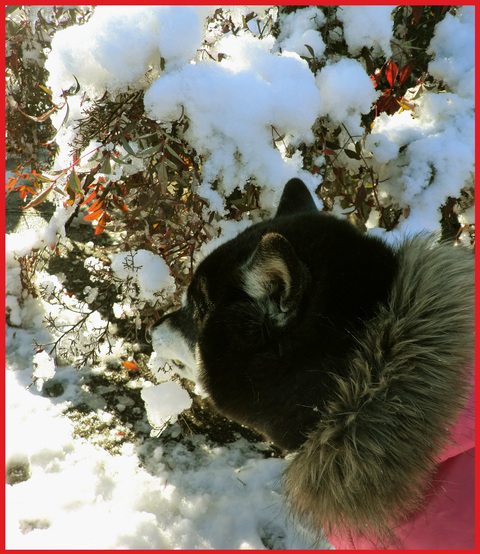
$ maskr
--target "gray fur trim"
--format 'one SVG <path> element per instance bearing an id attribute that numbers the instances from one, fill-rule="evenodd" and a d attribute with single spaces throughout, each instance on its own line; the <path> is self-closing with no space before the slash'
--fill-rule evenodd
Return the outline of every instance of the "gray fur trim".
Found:
<path id="1" fill-rule="evenodd" d="M 419 236 L 405 242 L 398 250 L 399 268 L 388 303 L 379 308 L 377 316 L 367 325 L 352 359 L 348 378 L 337 377 L 321 421 L 292 460 L 284 475 L 287 497 L 294 514 L 310 521 L 315 527 L 387 538 L 390 530 L 421 505 L 439 454 L 449 441 L 447 429 L 453 425 L 467 398 L 471 377 L 466 369 L 472 363 L 474 346 L 474 255 L 463 247 L 435 243 L 431 237 Z"/>

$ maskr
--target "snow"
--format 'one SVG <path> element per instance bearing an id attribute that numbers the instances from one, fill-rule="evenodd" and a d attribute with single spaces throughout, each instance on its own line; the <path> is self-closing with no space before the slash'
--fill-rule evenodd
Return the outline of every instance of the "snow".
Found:
<path id="1" fill-rule="evenodd" d="M 44 319 L 50 314 L 62 328 L 78 324 L 86 302 L 94 302 L 99 289 L 88 286 L 81 301 L 65 294 L 62 276 L 38 272 L 33 283 L 44 288 L 44 298 L 31 298 L 22 288 L 20 258 L 39 248 L 55 245 L 65 234 L 64 225 L 75 207 L 65 208 L 60 198 L 51 221 L 41 229 L 20 231 L 6 236 L 6 390 L 7 530 L 7 548 L 18 549 L 228 549 L 293 549 L 330 547 L 291 520 L 283 502 L 281 476 L 289 461 L 266 456 L 267 443 L 250 443 L 241 438 L 223 447 L 201 435 L 179 438 L 180 426 L 175 421 L 190 404 L 190 396 L 175 382 L 156 384 L 137 376 L 119 393 L 105 385 L 92 390 L 90 383 L 130 356 L 126 343 L 118 338 L 113 345 L 102 344 L 98 364 L 77 369 L 66 344 L 59 344 L 60 357 L 33 345 L 52 343 L 59 336 L 46 327 Z M 105 91 L 145 90 L 145 108 L 150 116 L 167 124 L 184 112 L 191 123 L 184 138 L 203 156 L 202 183 L 196 190 L 220 216 L 225 213 L 224 197 L 252 178 L 260 188 L 261 210 L 246 215 L 241 221 L 221 220 L 215 224 L 214 238 L 195 251 L 195 262 L 263 216 L 274 213 L 285 181 L 298 175 L 313 193 L 322 178 L 304 171 L 301 143 L 312 144 L 318 117 L 357 136 L 365 136 L 360 117 L 369 112 L 378 95 L 361 62 L 337 55 L 314 75 L 301 57 L 311 57 L 307 43 L 319 59 L 326 54 L 321 32 L 327 19 L 316 5 L 279 17 L 281 35 L 261 38 L 245 31 L 216 40 L 216 29 L 209 29 L 205 19 L 216 8 L 211 6 L 98 6 L 90 22 L 55 33 L 48 58 L 49 84 L 56 99 L 78 79 L 82 89 L 77 96 L 68 98 L 70 117 L 56 136 L 60 149 L 54 167 L 63 169 L 72 163 L 70 143 L 88 102 L 85 92 L 99 99 Z M 379 228 L 379 212 L 373 209 L 367 224 L 369 232 L 392 242 L 416 231 L 439 231 L 439 208 L 449 196 L 458 197 L 461 188 L 474 185 L 474 6 L 464 6 L 438 24 L 429 51 L 434 55 L 428 70 L 447 87 L 443 93 L 417 86 L 406 95 L 415 108 L 378 116 L 365 142 L 365 154 L 379 175 L 378 196 L 410 214 L 389 234 Z M 138 317 L 138 307 L 167 300 L 175 293 L 175 282 L 164 260 L 146 250 L 111 255 L 111 268 L 126 297 L 115 309 L 118 317 Z M 350 53 L 358 53 L 365 45 L 389 59 L 392 31 L 391 6 L 344 6 L 336 9 Z M 172 357 L 187 366 L 186 377 L 196 380 L 194 361 L 175 333 L 155 332 L 149 367 L 159 380 L 171 377 L 177 369 Z M 134 424 L 147 437 L 143 441 L 125 440 L 131 430 L 119 416 L 140 406 L 132 400 L 136 392 L 144 413 Z M 74 346 L 81 352 L 108 322 L 96 311 Z M 85 419 L 107 429 L 103 436 L 85 431 L 69 414 L 82 405 Z M 85 262 L 85 268 L 106 270 L 108 264 L 91 255 Z M 235 6 L 230 13 L 237 23 L 253 7 Z M 204 40 L 221 59 L 218 63 L 201 54 Z M 474 208 L 460 214 L 461 224 L 474 224 Z M 104 176 L 106 182 L 129 167 L 112 165 L 112 174 Z M 84 164 L 93 163 L 87 154 L 101 145 L 93 142 L 85 151 Z M 133 158 L 131 171 L 142 171 L 144 161 Z M 65 111 L 53 116 L 54 125 L 61 127 Z M 284 145 L 272 146 L 275 133 L 283 136 Z M 114 411 L 107 400 L 115 393 Z M 315 164 L 324 159 L 318 151 Z"/>
<path id="2" fill-rule="evenodd" d="M 279 136 L 286 134 L 285 143 L 297 144 L 314 140 L 311 129 L 320 108 L 320 94 L 306 62 L 293 52 L 272 53 L 273 37 L 261 39 L 245 34 L 241 36 L 232 36 L 221 40 L 217 50 L 228 56 L 219 63 L 211 61 L 189 65 L 159 78 L 147 91 L 144 102 L 148 114 L 159 121 L 174 121 L 184 112 L 191 122 L 185 137 L 198 153 L 207 157 L 202 169 L 203 183 L 197 192 L 209 200 L 213 208 L 223 214 L 223 196 L 228 196 L 238 186 L 253 176 L 267 189 L 274 191 L 297 172 L 272 145 L 272 127 Z M 210 185 L 221 176 L 221 193 L 210 190 Z"/>
<path id="3" fill-rule="evenodd" d="M 54 213 L 49 223 L 40 229 L 25 229 L 20 233 L 6 235 L 6 251 L 19 257 L 27 256 L 33 249 L 40 249 L 46 246 L 52 246 L 56 244 L 57 240 L 57 236 L 65 236 L 64 225 L 74 211 L 74 207 L 64 207 L 62 203 L 58 202 Z"/>
<path id="4" fill-rule="evenodd" d="M 161 380 L 166 377 L 175 373 L 175 368 L 172 359 L 183 364 L 182 372 L 182 376 L 196 383 L 198 379 L 195 360 L 188 346 L 179 334 L 166 325 L 160 332 L 158 327 L 153 329 L 151 333 L 153 350 L 154 350 L 149 360 L 149 366 L 153 373 Z"/>
<path id="5" fill-rule="evenodd" d="M 173 381 L 156 385 L 141 378 L 129 381 L 124 391 L 115 395 L 114 410 L 106 404 L 115 386 L 92 387 L 90 379 L 102 376 L 107 366 L 125 357 L 125 347 L 119 339 L 112 354 L 104 350 L 97 366 L 77 368 L 32 345 L 36 342 L 46 344 L 56 337 L 45 326 L 44 317 L 51 312 L 60 327 L 76 322 L 75 314 L 43 299 L 22 298 L 16 251 L 22 254 L 38 244 L 35 236 L 20 233 L 7 235 L 7 290 L 18 306 L 17 318 L 6 329 L 6 504 L 6 548 L 11 549 L 231 549 L 310 549 L 319 543 L 315 537 L 290 519 L 282 497 L 281 476 L 287 461 L 266 456 L 267 443 L 253 444 L 241 438 L 222 447 L 201 435 L 175 440 L 180 430 L 174 419 L 191 404 L 189 394 Z M 122 440 L 130 431 L 130 424 L 122 423 L 121 416 L 128 409 L 139 410 L 131 396 L 138 389 L 147 414 L 135 423 L 135 428 L 153 437 L 136 442 Z M 46 298 L 56 294 L 75 311 L 81 310 L 81 303 L 62 292 L 61 279 L 41 272 L 36 278 L 46 289 Z M 143 269 L 154 274 L 158 269 L 152 257 L 139 251 Z M 65 415 L 77 409 L 85 414 L 79 421 Z M 103 325 L 98 313 L 90 329 Z M 167 420 L 172 423 L 159 435 Z M 89 287 L 87 296 L 97 289 Z"/>
<path id="6" fill-rule="evenodd" d="M 328 64 L 318 73 L 316 80 L 322 100 L 319 116 L 328 116 L 337 125 L 344 125 L 352 136 L 363 136 L 363 131 L 361 124 L 361 114 L 368 113 L 377 98 L 377 94 L 372 81 L 361 64 L 355 60 L 346 58 L 337 62 Z"/>
<path id="7" fill-rule="evenodd" d="M 426 230 L 439 231 L 439 208 L 450 197 L 457 197 L 461 186 L 473 186 L 475 159 L 475 106 L 473 94 L 474 50 L 470 48 L 474 41 L 473 6 L 464 6 L 458 18 L 447 16 L 438 24 L 430 47 L 436 56 L 428 67 L 435 70 L 435 76 L 451 86 L 451 90 L 441 93 L 426 91 L 417 97 L 419 87 L 415 87 L 406 97 L 416 104 L 414 111 L 400 111 L 391 116 L 383 113 L 375 120 L 372 132 L 367 139 L 366 146 L 374 155 L 373 166 L 380 174 L 382 182 L 380 190 L 394 199 L 398 205 L 411 208 L 409 216 L 390 235 L 390 240 Z M 473 212 L 470 212 L 468 224 L 474 223 Z M 395 155 L 395 148 L 404 150 L 401 154 Z M 464 73 L 456 73 L 459 67 Z"/>
<path id="8" fill-rule="evenodd" d="M 46 66 L 51 75 L 49 85 L 57 94 L 74 84 L 74 75 L 81 85 L 100 95 L 105 90 L 124 90 L 128 87 L 137 87 L 143 85 L 147 72 L 160 72 L 160 57 L 165 58 L 167 68 L 184 63 L 194 56 L 202 41 L 202 24 L 195 8 L 183 6 L 114 6 L 99 6 L 87 24 L 73 27 L 57 32 L 53 38 L 49 57 Z"/>
<path id="9" fill-rule="evenodd" d="M 33 364 L 34 370 L 32 376 L 36 385 L 37 390 L 41 391 L 43 388 L 44 382 L 54 377 L 55 375 L 55 362 L 53 358 L 45 351 L 41 350 L 35 354 L 33 360 Z"/>
<path id="10" fill-rule="evenodd" d="M 475 66 L 475 6 L 463 6 L 458 17 L 454 17 L 448 12 L 443 19 L 436 27 L 434 36 L 430 44 L 429 50 L 436 56 L 429 66 L 429 71 L 435 78 L 442 79 L 453 91 L 464 97 L 474 98 L 475 86 L 474 72 Z"/>
<path id="11" fill-rule="evenodd" d="M 152 252 L 141 249 L 133 252 L 119 253 L 111 255 L 112 265 L 112 269 L 116 277 L 123 281 L 130 281 L 130 284 L 136 286 L 135 293 L 135 299 L 142 301 L 146 301 L 154 304 L 160 295 L 172 295 L 175 290 L 175 283 L 168 266 L 164 260 Z"/>
<path id="12" fill-rule="evenodd" d="M 318 7 L 310 6 L 308 8 L 287 14 L 281 14 L 280 19 L 281 31 L 278 38 L 279 47 L 284 51 L 288 51 L 295 52 L 301 56 L 310 57 L 312 54 L 306 46 L 307 45 L 311 47 L 314 53 L 315 57 L 319 58 L 323 57 L 325 46 L 321 35 L 318 29 L 325 24 L 325 17 L 322 11 Z"/>
<path id="13" fill-rule="evenodd" d="M 123 443 L 118 454 L 112 454 L 89 439 L 80 438 L 71 420 L 64 415 L 64 411 L 81 400 L 87 402 L 98 418 L 107 423 L 110 419 L 101 394 L 86 393 L 84 384 L 89 369 L 78 371 L 68 366 L 56 367 L 56 378 L 65 391 L 59 396 L 53 398 L 30 386 L 34 358 L 30 347 L 35 333 L 21 329 L 7 329 L 7 421 L 6 450 L 7 473 L 14 485 L 6 484 L 6 548 L 11 549 L 151 549 L 196 548 L 217 549 L 311 548 L 314 539 L 290 521 L 282 501 L 280 479 L 286 461 L 263 457 L 261 444 L 256 446 L 243 439 L 221 448 L 198 435 L 184 442 L 162 442 L 161 438 L 152 438 L 140 445 Z M 151 387 L 142 389 L 142 395 L 160 401 L 168 391 Z M 169 398 L 168 413 L 186 406 L 182 400 Z M 116 425 L 111 432 L 112 441 L 126 429 Z M 155 402 L 152 409 L 157 416 L 162 410 Z M 42 357 L 35 356 L 38 367 L 42 367 Z"/>
<path id="14" fill-rule="evenodd" d="M 192 402 L 187 391 L 178 384 L 172 381 L 168 381 L 159 385 L 148 387 L 143 389 L 141 394 L 146 406 L 148 420 L 154 429 L 156 428 L 161 429 L 172 419 L 176 419 L 181 412 L 191 407 Z"/>
<path id="15" fill-rule="evenodd" d="M 359 54 L 363 47 L 373 48 L 374 52 L 378 53 L 378 49 L 388 59 L 392 54 L 390 43 L 392 36 L 393 21 L 391 17 L 393 6 L 384 6 L 376 5 L 372 6 L 360 5 L 357 6 L 352 5 L 348 6 L 341 6 L 337 13 L 338 19 L 344 23 L 344 34 L 349 50 L 353 54 Z"/>
<path id="16" fill-rule="evenodd" d="M 385 164 L 396 158 L 399 152 L 399 146 L 380 131 L 375 131 L 374 133 L 370 134 L 366 137 L 365 144 L 366 149 L 370 151 L 373 155 L 375 160 L 378 164 Z"/>

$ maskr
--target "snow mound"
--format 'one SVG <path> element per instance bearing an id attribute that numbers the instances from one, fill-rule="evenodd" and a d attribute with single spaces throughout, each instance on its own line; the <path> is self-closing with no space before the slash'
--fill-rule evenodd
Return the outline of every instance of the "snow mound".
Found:
<path id="1" fill-rule="evenodd" d="M 203 35 L 203 24 L 195 8 L 184 6 L 114 6 L 98 6 L 90 20 L 82 26 L 76 26 L 57 32 L 52 41 L 51 52 L 45 65 L 50 74 L 49 85 L 57 95 L 74 85 L 76 76 L 81 86 L 100 96 L 104 90 L 112 91 L 143 87 L 147 81 L 147 73 L 156 74 L 160 73 L 161 57 L 166 61 L 166 70 L 189 61 L 200 47 Z"/>
<path id="2" fill-rule="evenodd" d="M 339 125 L 344 124 L 352 136 L 362 136 L 364 131 L 361 125 L 361 115 L 369 112 L 377 97 L 373 83 L 361 64 L 355 60 L 344 58 L 337 62 L 328 64 L 317 74 L 316 81 L 322 101 L 319 115 L 329 116 L 332 121 Z"/>
<path id="3" fill-rule="evenodd" d="M 284 136 L 286 144 L 298 145 L 302 141 L 309 143 L 313 141 L 312 127 L 319 112 L 321 100 L 314 78 L 306 62 L 295 53 L 285 52 L 280 55 L 271 52 L 274 43 L 273 36 L 261 40 L 246 34 L 242 36 L 227 37 L 220 41 L 218 48 L 226 57 L 219 63 L 205 61 L 194 65 L 187 65 L 156 80 L 146 93 L 144 101 L 147 114 L 158 121 L 174 121 L 184 112 L 191 122 L 185 137 L 199 154 L 206 156 L 202 171 L 203 184 L 198 193 L 208 198 L 213 208 L 223 213 L 223 196 L 229 196 L 236 187 L 243 184 L 252 176 L 270 190 L 278 189 L 299 171 L 272 145 L 272 139 Z M 210 190 L 210 185 L 221 176 L 220 194 Z"/>
<path id="4" fill-rule="evenodd" d="M 148 420 L 154 429 L 161 429 L 170 421 L 178 416 L 183 411 L 190 408 L 192 401 L 187 391 L 178 384 L 172 381 L 168 381 L 163 383 L 146 388 L 142 390 L 141 394 L 146 406 Z"/>
<path id="5" fill-rule="evenodd" d="M 55 361 L 47 352 L 42 350 L 42 351 L 36 353 L 33 360 L 34 370 L 32 377 L 34 378 L 37 388 L 37 390 L 42 391 L 44 382 L 51 379 L 55 376 Z"/>
<path id="6" fill-rule="evenodd" d="M 434 36 L 429 47 L 429 51 L 435 54 L 435 58 L 429 65 L 429 71 L 435 78 L 443 80 L 453 91 L 463 96 L 474 98 L 475 90 L 475 6 L 463 6 L 457 18 L 448 13 L 442 21 L 436 26 Z"/>
<path id="7" fill-rule="evenodd" d="M 344 36 L 349 48 L 349 52 L 355 55 L 360 53 L 363 47 L 374 48 L 374 52 L 380 50 L 388 60 L 392 53 L 390 42 L 392 38 L 392 29 L 393 25 L 392 14 L 393 6 L 381 6 L 377 5 L 371 6 L 362 5 L 356 6 L 351 6 L 342 6 L 338 9 L 336 14 L 338 19 L 343 22 L 344 28 Z"/>
<path id="8" fill-rule="evenodd" d="M 116 277 L 124 281 L 131 280 L 138 288 L 137 300 L 155 303 L 160 295 L 169 295 L 174 293 L 175 289 L 175 282 L 165 261 L 159 256 L 147 250 L 139 250 L 130 252 L 113 254 L 111 255 L 112 263 L 112 269 Z"/>
<path id="9" fill-rule="evenodd" d="M 285 51 L 295 52 L 301 56 L 307 57 L 311 57 L 312 54 L 306 46 L 307 44 L 312 49 L 316 58 L 322 58 L 325 50 L 325 45 L 318 29 L 325 24 L 326 18 L 318 6 L 311 6 L 304 9 L 288 14 L 281 14 L 279 19 L 281 31 L 277 40 L 281 49 Z"/>

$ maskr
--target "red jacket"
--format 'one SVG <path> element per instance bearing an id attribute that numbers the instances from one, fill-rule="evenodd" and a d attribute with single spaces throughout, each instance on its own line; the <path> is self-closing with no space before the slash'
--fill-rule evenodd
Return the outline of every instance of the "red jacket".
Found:
<path id="1" fill-rule="evenodd" d="M 439 461 L 438 471 L 434 477 L 435 494 L 427 501 L 421 511 L 411 516 L 409 520 L 395 530 L 396 544 L 386 548 L 405 549 L 475 549 L 474 498 L 474 394 L 473 389 L 469 402 L 461 414 L 451 434 L 453 440 L 451 445 L 442 452 Z M 355 537 L 351 535 L 329 536 L 330 542 L 338 549 L 371 549 L 380 547 L 361 537 Z"/>

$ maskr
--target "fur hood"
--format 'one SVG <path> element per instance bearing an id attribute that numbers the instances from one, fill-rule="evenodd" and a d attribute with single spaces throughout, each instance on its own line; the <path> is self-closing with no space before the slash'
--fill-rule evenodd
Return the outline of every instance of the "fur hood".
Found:
<path id="1" fill-rule="evenodd" d="M 388 301 L 380 306 L 363 335 L 356 338 L 356 348 L 351 360 L 349 379 L 337 377 L 335 388 L 328 399 L 323 417 L 293 458 L 284 476 L 288 500 L 294 514 L 327 531 L 344 530 L 367 536 L 389 538 L 389 531 L 420 506 L 428 491 L 428 484 L 442 451 L 449 443 L 448 429 L 453 426 L 467 399 L 472 378 L 465 369 L 472 362 L 474 346 L 474 256 L 464 248 L 435 243 L 431 237 L 419 236 L 405 242 L 397 250 L 399 269 Z"/>

